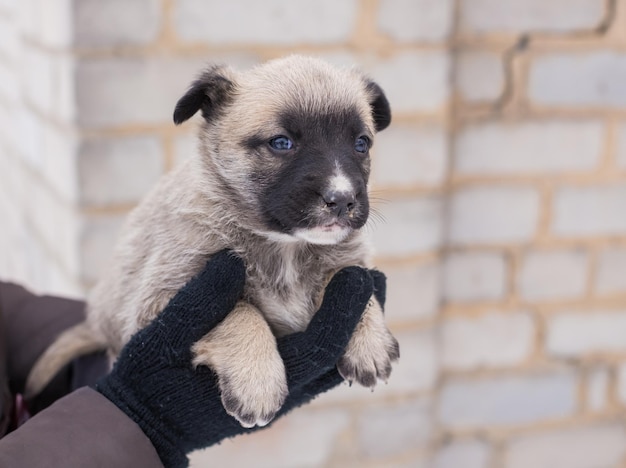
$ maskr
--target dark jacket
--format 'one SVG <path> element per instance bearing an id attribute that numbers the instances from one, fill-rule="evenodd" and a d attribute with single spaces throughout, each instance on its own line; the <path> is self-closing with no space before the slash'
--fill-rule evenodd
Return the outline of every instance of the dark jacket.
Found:
<path id="1" fill-rule="evenodd" d="M 4 468 L 62 466 L 67 467 L 158 467 L 162 465 L 155 450 L 150 441 L 137 425 L 105 397 L 90 388 L 84 387 L 72 392 L 72 382 L 77 379 L 69 365 L 56 377 L 54 382 L 45 389 L 42 396 L 31 404 L 32 411 L 38 413 L 24 425 L 0 439 L 0 466 Z M 6 430 L 6 422 L 11 411 L 11 396 L 23 391 L 25 379 L 36 359 L 59 333 L 84 318 L 84 304 L 80 301 L 44 296 L 36 296 L 19 286 L 0 282 L 0 432 Z"/>

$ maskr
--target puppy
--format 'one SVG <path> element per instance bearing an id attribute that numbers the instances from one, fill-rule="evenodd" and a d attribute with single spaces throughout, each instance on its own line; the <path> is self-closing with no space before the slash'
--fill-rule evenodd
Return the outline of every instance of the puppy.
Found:
<path id="1" fill-rule="evenodd" d="M 293 56 L 265 63 L 243 74 L 219 65 L 205 70 L 176 105 L 173 118 L 177 125 L 202 112 L 198 154 L 167 175 L 130 215 L 121 235 L 111 268 L 89 296 L 86 321 L 63 333 L 34 366 L 27 384 L 27 395 L 36 395 L 62 366 L 77 355 L 106 348 L 113 360 L 133 334 L 154 319 L 181 286 L 202 269 L 210 255 L 225 248 L 233 249 L 246 263 L 247 277 L 244 297 L 226 319 L 194 346 L 194 365 L 209 365 L 217 375 L 224 408 L 245 427 L 266 425 L 281 407 L 288 392 L 284 366 L 276 347 L 276 337 L 305 329 L 321 302 L 325 286 L 336 271 L 350 265 L 369 266 L 370 250 L 362 229 L 368 220 L 369 153 L 375 133 L 389 126 L 391 116 L 388 101 L 379 86 L 356 70 L 335 68 L 317 59 Z M 344 378 L 371 387 L 390 376 L 392 362 L 399 357 L 398 343 L 385 326 L 381 308 L 373 296 L 337 368 Z"/>

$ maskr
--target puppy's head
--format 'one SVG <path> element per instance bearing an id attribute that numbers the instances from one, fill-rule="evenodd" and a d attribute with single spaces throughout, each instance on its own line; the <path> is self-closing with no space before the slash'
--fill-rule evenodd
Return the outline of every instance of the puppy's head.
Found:
<path id="1" fill-rule="evenodd" d="M 298 56 L 292 56 L 263 64 L 241 75 L 228 68 L 214 67 L 204 72 L 179 101 L 174 112 L 174 120 L 178 125 L 200 110 L 204 119 L 201 132 L 202 155 L 229 193 L 229 201 L 241 214 L 240 221 L 257 233 L 279 240 L 302 240 L 316 244 L 337 244 L 366 223 L 370 211 L 367 188 L 370 169 L 370 153 L 375 133 L 387 127 L 391 119 L 389 103 L 378 85 L 355 70 L 337 69 L 320 60 Z"/>

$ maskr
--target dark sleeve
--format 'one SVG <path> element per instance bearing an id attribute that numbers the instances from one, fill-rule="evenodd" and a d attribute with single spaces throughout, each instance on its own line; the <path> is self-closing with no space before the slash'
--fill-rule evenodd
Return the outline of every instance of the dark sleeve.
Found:
<path id="1" fill-rule="evenodd" d="M 7 372 L 12 392 L 17 393 L 23 392 L 25 381 L 36 360 L 57 336 L 64 330 L 84 319 L 84 302 L 77 300 L 37 295 L 16 284 L 0 282 L 0 312 L 3 316 L 5 329 L 5 342 L 7 362 Z M 60 375 L 60 386 L 65 386 L 70 379 L 70 375 Z M 61 388 L 56 392 L 59 397 L 69 390 L 65 388 Z"/>
<path id="2" fill-rule="evenodd" d="M 35 416 L 17 430 L 0 439 L 0 466 L 4 468 L 40 468 L 55 466 L 72 468 L 95 467 L 112 467 L 153 468 L 162 466 L 156 451 L 147 437 L 135 423 L 106 398 L 91 388 L 82 388 L 61 399 L 45 410 Z"/>

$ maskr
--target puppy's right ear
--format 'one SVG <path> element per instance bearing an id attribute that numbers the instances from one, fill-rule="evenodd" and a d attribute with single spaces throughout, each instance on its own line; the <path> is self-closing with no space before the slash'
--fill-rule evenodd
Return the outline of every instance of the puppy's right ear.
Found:
<path id="1" fill-rule="evenodd" d="M 235 85 L 234 75 L 232 71 L 222 66 L 213 66 L 202 73 L 198 79 L 192 83 L 186 94 L 180 98 L 175 107 L 173 118 L 176 125 L 183 123 L 194 115 L 199 110 L 201 110 L 203 117 L 207 120 L 214 116 L 217 110 L 226 103 L 228 102 L 232 95 Z"/>

